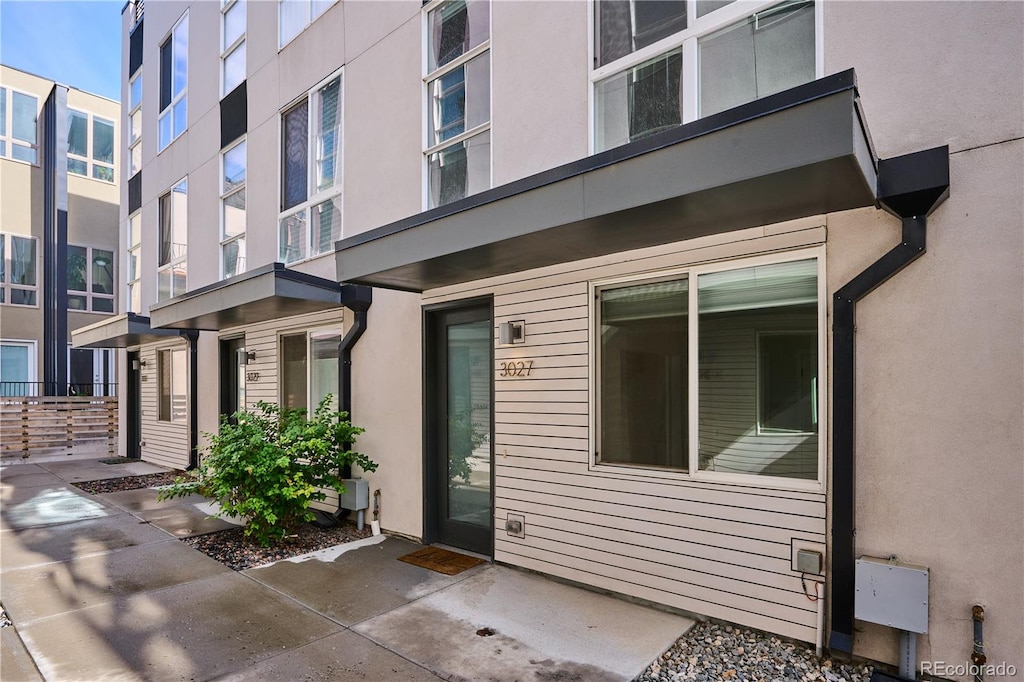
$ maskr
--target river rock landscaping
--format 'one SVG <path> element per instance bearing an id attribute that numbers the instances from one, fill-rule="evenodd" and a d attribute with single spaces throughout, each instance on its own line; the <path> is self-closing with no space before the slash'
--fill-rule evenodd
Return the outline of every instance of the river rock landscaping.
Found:
<path id="1" fill-rule="evenodd" d="M 636 678 L 634 682 L 675 682 L 679 681 L 714 682 L 725 680 L 759 682 L 808 682 L 821 680 L 827 682 L 869 682 L 873 669 L 870 665 L 841 663 L 826 657 L 819 660 L 806 645 L 783 640 L 768 634 L 732 626 L 704 622 L 696 625 Z"/>

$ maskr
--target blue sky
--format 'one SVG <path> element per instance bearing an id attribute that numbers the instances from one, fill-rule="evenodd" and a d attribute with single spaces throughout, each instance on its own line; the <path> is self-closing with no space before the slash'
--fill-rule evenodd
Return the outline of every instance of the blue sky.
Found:
<path id="1" fill-rule="evenodd" d="M 120 100 L 120 14 L 125 0 L 61 1 L 31 0 L 0 0 L 0 63 L 116 100 Z"/>

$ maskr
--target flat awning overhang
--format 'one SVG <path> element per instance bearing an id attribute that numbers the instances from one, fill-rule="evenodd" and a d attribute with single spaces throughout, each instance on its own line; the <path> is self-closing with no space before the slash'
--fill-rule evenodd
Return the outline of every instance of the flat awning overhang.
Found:
<path id="1" fill-rule="evenodd" d="M 289 269 L 279 262 L 271 264 L 184 294 L 150 308 L 152 325 L 162 329 L 199 330 L 215 331 L 237 326 L 254 324 L 291 316 L 334 309 L 342 306 L 341 287 L 337 282 Z"/>
<path id="2" fill-rule="evenodd" d="M 179 336 L 178 330 L 155 329 L 151 327 L 150 318 L 132 313 L 126 313 L 106 318 L 95 323 L 72 331 L 72 347 L 77 348 L 126 348 L 146 344 Z"/>
<path id="3" fill-rule="evenodd" d="M 854 71 L 848 70 L 554 169 L 531 176 L 339 241 L 335 246 L 338 281 L 420 292 L 424 290 L 561 263 L 826 213 L 876 205 L 876 161 L 859 105 Z"/>

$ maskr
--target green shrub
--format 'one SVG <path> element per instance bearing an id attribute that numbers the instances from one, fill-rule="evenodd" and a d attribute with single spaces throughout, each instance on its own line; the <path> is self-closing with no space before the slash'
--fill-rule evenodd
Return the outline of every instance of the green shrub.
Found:
<path id="1" fill-rule="evenodd" d="M 366 471 L 376 471 L 377 465 L 365 455 L 351 450 L 355 437 L 365 431 L 349 423 L 347 413 L 332 411 L 328 394 L 308 419 L 306 410 L 281 410 L 278 406 L 260 401 L 253 412 L 239 411 L 230 418 L 222 416 L 219 434 L 205 434 L 210 442 L 207 454 L 202 458 L 197 477 L 192 480 L 181 478 L 158 495 L 161 500 L 199 493 L 218 502 L 224 515 L 247 518 L 245 534 L 265 546 L 282 541 L 298 524 L 315 518 L 309 505 L 326 497 L 322 489 L 333 489 L 341 494 L 345 491 L 340 475 L 346 465 L 356 464 Z"/>

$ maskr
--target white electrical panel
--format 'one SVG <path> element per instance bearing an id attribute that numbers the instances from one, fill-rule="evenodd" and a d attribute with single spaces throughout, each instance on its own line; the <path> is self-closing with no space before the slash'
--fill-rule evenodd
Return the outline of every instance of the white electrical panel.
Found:
<path id="1" fill-rule="evenodd" d="M 900 563 L 880 558 L 862 557 L 856 561 L 855 586 L 855 618 L 909 632 L 928 633 L 928 568 Z"/>

